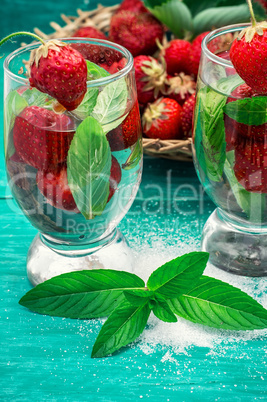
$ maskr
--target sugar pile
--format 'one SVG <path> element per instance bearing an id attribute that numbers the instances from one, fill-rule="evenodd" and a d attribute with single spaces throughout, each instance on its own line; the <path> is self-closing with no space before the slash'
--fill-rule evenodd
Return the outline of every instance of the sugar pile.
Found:
<path id="1" fill-rule="evenodd" d="M 200 325 L 195 324 L 178 317 L 178 323 L 168 323 L 160 321 L 152 313 L 148 322 L 148 326 L 140 337 L 139 342 L 134 344 L 134 347 L 139 347 L 146 354 L 150 354 L 155 352 L 158 345 L 165 347 L 171 347 L 172 353 L 177 354 L 181 353 L 186 354 L 192 346 L 204 347 L 210 349 L 210 353 L 217 352 L 224 346 L 239 342 L 245 342 L 249 340 L 267 338 L 267 329 L 250 331 L 233 331 L 219 330 Z M 166 262 L 178 256 L 195 250 L 199 250 L 199 242 L 196 240 L 190 240 L 187 244 L 178 242 L 172 246 L 166 246 L 165 242 L 159 240 L 155 240 L 150 244 L 145 244 L 138 248 L 136 255 L 138 263 L 135 268 L 134 273 L 138 275 L 146 281 L 153 270 L 154 270 Z M 250 278 L 233 275 L 218 269 L 208 264 L 204 274 L 221 280 L 239 288 L 250 295 L 267 309 L 267 278 Z M 168 350 L 166 358 L 170 359 L 171 355 Z"/>

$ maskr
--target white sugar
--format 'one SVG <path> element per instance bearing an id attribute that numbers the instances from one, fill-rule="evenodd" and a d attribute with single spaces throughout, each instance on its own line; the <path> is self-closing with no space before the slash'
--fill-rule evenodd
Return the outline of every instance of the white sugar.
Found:
<path id="1" fill-rule="evenodd" d="M 146 354 L 152 354 L 161 346 L 164 351 L 162 360 L 176 361 L 175 356 L 178 354 L 186 354 L 190 353 L 190 349 L 195 346 L 199 347 L 208 348 L 207 354 L 222 354 L 226 346 L 229 348 L 239 342 L 247 342 L 249 340 L 267 338 L 267 329 L 250 331 L 228 331 L 215 329 L 200 325 L 195 324 L 178 317 L 178 323 L 168 323 L 160 321 L 152 313 L 148 322 L 148 326 L 140 337 L 139 342 L 134 344 L 134 347 L 139 347 Z M 153 270 L 170 260 L 178 256 L 192 251 L 199 250 L 199 242 L 192 240 L 187 244 L 177 241 L 175 245 L 168 246 L 162 241 L 156 240 L 154 236 L 149 245 L 147 242 L 142 247 L 139 243 L 136 253 L 138 264 L 133 272 L 146 281 Z M 239 288 L 250 295 L 267 309 L 267 278 L 250 278 L 233 275 L 218 269 L 209 264 L 203 274 L 219 279 Z"/>

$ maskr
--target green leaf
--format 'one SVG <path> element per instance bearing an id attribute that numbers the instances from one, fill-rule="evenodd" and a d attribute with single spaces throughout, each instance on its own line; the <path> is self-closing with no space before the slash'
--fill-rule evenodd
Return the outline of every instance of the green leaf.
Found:
<path id="1" fill-rule="evenodd" d="M 239 289 L 234 287 L 229 284 L 213 278 L 203 276 L 194 289 L 187 293 L 169 301 L 169 305 L 173 312 L 178 315 L 195 323 L 209 326 L 221 329 L 240 330 L 245 330 L 262 329 L 267 327 L 267 310 L 251 297 Z"/>
<path id="2" fill-rule="evenodd" d="M 96 104 L 99 91 L 98 88 L 88 88 L 83 100 L 79 106 L 74 110 L 71 113 L 73 114 L 81 120 L 83 120 L 90 115 L 94 108 Z"/>
<path id="3" fill-rule="evenodd" d="M 68 154 L 67 163 L 67 167 L 68 183 L 77 206 L 80 211 L 86 219 L 92 219 L 97 215 L 101 215 L 107 203 L 109 192 L 109 183 L 111 164 L 111 153 L 108 141 L 100 124 L 92 117 L 87 117 L 78 127 L 71 143 Z"/>
<path id="4" fill-rule="evenodd" d="M 128 290 L 124 290 L 124 294 L 129 303 L 135 306 L 138 306 L 144 303 L 144 300 L 147 299 L 147 300 L 154 296 L 154 292 L 149 291 L 146 289 L 126 289 Z"/>
<path id="5" fill-rule="evenodd" d="M 21 96 L 26 100 L 29 106 L 33 106 L 31 105 L 48 108 L 52 108 L 52 104 L 55 100 L 55 99 L 46 94 L 41 92 L 35 88 L 29 88 L 23 92 Z"/>
<path id="6" fill-rule="evenodd" d="M 18 90 L 12 90 L 7 96 L 5 102 L 5 133 L 7 134 L 13 128 L 16 116 L 20 114 L 28 105 L 27 101 L 16 91 Z"/>
<path id="7" fill-rule="evenodd" d="M 78 319 L 105 317 L 109 315 L 124 299 L 124 290 L 127 288 L 135 288 L 144 287 L 144 283 L 142 279 L 133 274 L 122 271 L 117 271 L 105 269 L 94 269 L 74 272 L 63 274 L 52 278 L 38 285 L 21 298 L 19 302 L 22 305 L 35 312 L 42 314 L 71 318 L 80 318 Z"/>
<path id="8" fill-rule="evenodd" d="M 200 118 L 202 133 L 202 143 L 206 165 L 206 169 L 208 177 L 211 180 L 217 182 L 221 181 L 226 154 L 225 152 L 226 148 L 224 121 L 223 108 L 226 102 L 226 97 L 218 93 L 207 87 L 205 87 L 199 91 L 200 105 Z"/>
<path id="9" fill-rule="evenodd" d="M 248 192 L 238 181 L 235 175 L 233 170 L 235 159 L 235 150 L 228 152 L 224 166 L 224 172 L 227 178 L 232 191 L 237 203 L 240 207 L 245 213 L 251 222 L 258 223 L 262 223 L 262 215 L 264 211 L 265 205 L 265 194 L 254 193 Z"/>
<path id="10" fill-rule="evenodd" d="M 194 31 L 195 35 L 197 35 L 203 32 L 211 30 L 225 26 L 238 23 L 246 22 L 250 22 L 250 13 L 247 4 L 241 4 L 243 5 L 220 7 L 214 7 L 206 9 L 196 15 L 193 20 Z"/>
<path id="11" fill-rule="evenodd" d="M 129 156 L 126 161 L 122 166 L 123 169 L 126 170 L 130 170 L 136 167 L 140 162 L 140 160 L 142 156 L 142 141 L 141 139 L 137 141 L 137 142 L 132 150 L 131 154 Z"/>
<path id="12" fill-rule="evenodd" d="M 161 320 L 165 322 L 177 322 L 177 318 L 169 306 L 167 301 L 163 300 L 157 300 L 156 304 L 154 305 L 152 310 L 155 316 Z"/>
<path id="13" fill-rule="evenodd" d="M 121 303 L 123 304 L 114 310 L 102 327 L 97 338 L 92 351 L 91 357 L 98 358 L 106 356 L 134 341 L 143 331 L 145 327 L 151 311 L 146 300 L 141 306 L 133 306 L 127 302 Z"/>
<path id="14" fill-rule="evenodd" d="M 187 6 L 182 2 L 178 0 L 168 0 L 165 2 L 146 0 L 144 2 L 145 5 L 153 15 L 170 29 L 176 36 L 180 38 L 184 38 L 186 32 L 192 32 L 193 30 L 192 18 L 191 13 Z"/>
<path id="15" fill-rule="evenodd" d="M 258 126 L 267 123 L 267 96 L 256 96 L 258 97 L 247 98 L 241 99 L 227 103 L 224 108 L 224 112 L 231 118 L 238 122 L 238 123 L 242 123 L 250 126 L 253 125 Z"/>
<path id="16" fill-rule="evenodd" d="M 126 109 L 127 99 L 127 86 L 124 78 L 123 78 L 112 82 L 112 83 L 106 85 L 103 90 L 99 93 L 96 104 L 93 110 L 91 115 L 101 124 L 105 133 L 106 133 L 117 127 L 126 117 L 124 114 Z"/>
<path id="17" fill-rule="evenodd" d="M 174 297 L 178 294 L 183 293 L 195 286 L 203 272 L 206 266 L 208 260 L 209 254 L 205 252 L 190 252 L 192 253 L 185 254 L 168 262 L 153 272 L 150 276 L 147 283 L 148 289 L 154 291 L 156 294 L 161 295 L 168 299 Z"/>
<path id="18" fill-rule="evenodd" d="M 87 68 L 87 81 L 94 80 L 101 78 L 106 77 L 110 75 L 110 73 L 103 68 L 92 62 L 88 60 L 86 60 Z"/>
<path id="19" fill-rule="evenodd" d="M 214 84 L 216 90 L 217 90 L 222 94 L 229 96 L 234 89 L 240 85 L 244 83 L 244 82 L 239 75 L 235 74 L 236 75 L 231 75 L 227 77 L 223 78 L 222 78 L 217 82 Z"/>

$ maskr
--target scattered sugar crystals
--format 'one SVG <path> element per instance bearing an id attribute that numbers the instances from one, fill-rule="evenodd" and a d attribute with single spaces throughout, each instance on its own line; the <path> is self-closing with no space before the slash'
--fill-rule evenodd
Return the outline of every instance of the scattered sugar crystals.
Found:
<path id="1" fill-rule="evenodd" d="M 146 329 L 140 337 L 139 342 L 134 344 L 134 347 L 139 347 L 146 354 L 151 354 L 155 353 L 159 346 L 163 348 L 164 353 L 161 361 L 177 362 L 175 356 L 181 354 L 188 355 L 193 347 L 197 347 L 208 348 L 207 355 L 223 355 L 226 345 L 229 352 L 232 346 L 235 350 L 236 343 L 241 342 L 245 343 L 250 340 L 257 339 L 267 339 L 267 329 L 262 330 L 244 331 L 230 331 L 211 328 L 206 326 L 198 325 L 179 317 L 177 323 L 169 323 L 163 322 L 158 319 L 151 313 Z M 157 268 L 166 262 L 178 256 L 195 250 L 199 250 L 199 244 L 198 240 L 190 239 L 186 244 L 177 240 L 176 245 L 168 246 L 161 240 L 152 240 L 151 244 L 146 243 L 140 248 L 136 254 L 138 263 L 135 268 L 134 273 L 146 281 L 151 273 Z M 233 275 L 218 269 L 209 264 L 203 274 L 219 279 L 239 288 L 250 295 L 267 309 L 267 278 L 250 278 Z M 262 353 L 267 352 L 266 344 L 262 343 L 263 348 Z"/>

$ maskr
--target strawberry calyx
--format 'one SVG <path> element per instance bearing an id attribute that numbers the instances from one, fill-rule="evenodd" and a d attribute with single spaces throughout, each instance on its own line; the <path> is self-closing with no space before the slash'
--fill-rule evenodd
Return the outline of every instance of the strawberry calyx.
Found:
<path id="1" fill-rule="evenodd" d="M 162 102 L 162 97 L 158 99 L 152 104 L 149 104 L 146 109 L 142 117 L 142 124 L 145 130 L 148 131 L 151 127 L 154 122 L 157 126 L 157 121 L 160 120 L 167 120 L 168 118 L 167 114 L 169 111 L 164 102 Z"/>
<path id="2" fill-rule="evenodd" d="M 141 69 L 145 75 L 145 76 L 141 78 L 141 81 L 146 82 L 146 85 L 142 89 L 143 92 L 153 90 L 155 98 L 157 97 L 160 92 L 165 94 L 166 86 L 166 79 L 167 77 L 165 61 L 162 58 L 162 63 L 159 63 L 156 59 L 150 58 L 150 60 L 145 60 L 142 64 Z"/>
<path id="3" fill-rule="evenodd" d="M 196 84 L 194 80 L 191 75 L 186 75 L 185 73 L 181 72 L 181 73 L 173 77 L 171 77 L 167 78 L 166 83 L 169 87 L 167 93 L 168 95 L 172 94 L 176 95 L 180 95 L 181 99 L 185 99 L 187 94 L 191 95 L 195 93 L 196 89 Z"/>
<path id="4" fill-rule="evenodd" d="M 264 32 L 267 28 L 267 21 L 262 21 L 264 22 L 256 23 L 256 24 L 246 28 L 241 31 L 237 38 L 237 40 L 241 40 L 244 36 L 246 42 L 249 43 L 251 42 L 256 34 L 260 36 L 263 36 Z"/>
<path id="5" fill-rule="evenodd" d="M 50 50 L 53 50 L 58 51 L 60 47 L 62 47 L 66 46 L 66 44 L 60 41 L 54 39 L 47 42 L 42 43 L 42 45 L 40 46 L 32 52 L 32 54 L 31 63 L 35 63 L 37 67 L 39 66 L 39 62 L 41 58 L 41 57 L 46 58 L 47 58 L 49 49 Z"/>

